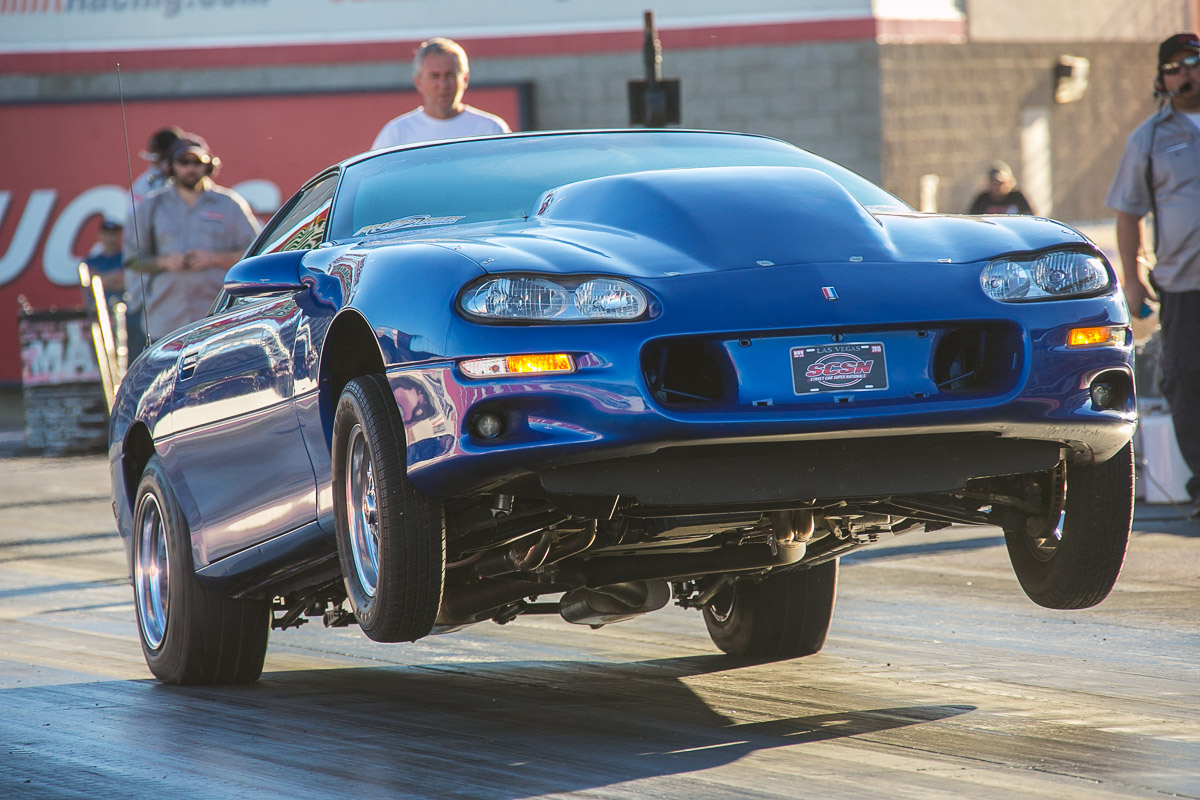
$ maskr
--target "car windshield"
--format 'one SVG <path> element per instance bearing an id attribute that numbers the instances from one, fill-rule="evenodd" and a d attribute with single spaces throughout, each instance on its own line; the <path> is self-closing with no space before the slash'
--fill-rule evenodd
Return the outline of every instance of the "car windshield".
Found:
<path id="1" fill-rule="evenodd" d="M 830 175 L 870 211 L 909 211 L 911 207 L 852 171 L 781 141 L 748 135 L 698 132 L 646 132 L 603 132 L 453 141 L 372 156 L 347 168 L 335 202 L 330 237 L 335 240 L 441 224 L 523 219 L 535 213 L 539 197 L 550 189 L 580 180 L 652 170 L 736 166 L 780 166 L 813 168 Z"/>

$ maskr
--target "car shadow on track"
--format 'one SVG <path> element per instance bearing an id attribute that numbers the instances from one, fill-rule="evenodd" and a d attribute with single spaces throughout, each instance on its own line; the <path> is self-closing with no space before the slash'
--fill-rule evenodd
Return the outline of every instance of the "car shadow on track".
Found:
<path id="1" fill-rule="evenodd" d="M 723 694 L 719 712 L 688 686 L 688 680 L 732 669 L 728 658 L 705 656 L 618 664 L 547 662 L 454 663 L 396 668 L 358 668 L 268 673 L 254 685 L 228 688 L 175 688 L 142 681 L 122 682 L 120 702 L 77 703 L 55 713 L 56 725 L 71 727 L 70 758 L 88 763 L 91 795 L 137 796 L 139 784 L 161 795 L 228 796 L 247 785 L 265 788 L 264 796 L 315 797 L 362 795 L 361 788 L 384 789 L 392 796 L 521 798 L 591 789 L 652 777 L 679 775 L 722 766 L 763 750 L 851 737 L 865 737 L 954 717 L 974 710 L 973 706 L 953 705 L 836 709 L 781 718 L 787 710 L 822 708 L 808 697 L 772 680 L 774 665 L 740 665 L 734 669 L 759 670 L 778 697 L 762 692 Z M 53 769 L 55 745 L 47 741 L 38 758 L 22 760 L 20 751 L 0 771 L 0 778 L 22 778 L 21 768 L 31 770 L 33 783 L 64 780 L 62 771 Z M 70 686 L 5 691 L 10 704 L 18 696 L 23 706 L 55 703 Z M 106 781 L 106 762 L 120 763 Z M 92 695 L 104 684 L 90 684 L 85 694 Z M 90 737 L 86 728 L 93 724 L 103 726 Z"/>

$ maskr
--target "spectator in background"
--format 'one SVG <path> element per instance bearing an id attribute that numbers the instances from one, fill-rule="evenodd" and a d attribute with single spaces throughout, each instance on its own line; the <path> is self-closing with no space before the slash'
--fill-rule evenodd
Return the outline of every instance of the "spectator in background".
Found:
<path id="1" fill-rule="evenodd" d="M 171 147 L 184 132 L 180 127 L 172 125 L 158 130 L 149 138 L 146 149 L 141 151 L 140 156 L 151 163 L 143 173 L 135 178 L 130 188 L 130 201 L 126 209 L 125 228 L 134 229 L 133 208 L 143 202 L 150 193 L 164 187 L 169 179 L 169 165 L 167 156 Z M 143 323 L 144 310 L 143 289 L 144 280 L 132 280 L 127 284 L 125 297 L 127 306 L 126 322 L 129 363 L 133 361 L 146 345 L 146 336 Z"/>
<path id="2" fill-rule="evenodd" d="M 987 187 L 973 201 L 967 213 L 972 215 L 985 214 L 1019 214 L 1032 215 L 1034 211 L 1024 194 L 1017 187 L 1017 182 L 1010 167 L 1005 161 L 995 161 L 991 166 L 987 174 Z"/>
<path id="3" fill-rule="evenodd" d="M 137 206 L 136 236 L 127 229 L 124 244 L 126 269 L 141 273 L 145 303 L 146 333 L 153 341 L 206 315 L 222 287 L 225 272 L 235 263 L 256 236 L 260 226 L 246 201 L 233 190 L 217 185 L 212 178 L 221 164 L 201 137 L 186 132 L 169 149 L 167 174 L 171 182 L 151 194 Z"/>
<path id="4" fill-rule="evenodd" d="M 123 255 L 123 224 L 113 219 L 105 219 L 100 223 L 97 245 L 84 261 L 92 275 L 100 277 L 110 309 L 118 302 L 122 301 L 125 287 L 124 282 Z"/>
<path id="5" fill-rule="evenodd" d="M 1186 482 L 1192 505 L 1192 519 L 1200 519 L 1200 40 L 1195 33 L 1179 33 L 1159 45 L 1155 95 L 1165 103 L 1130 134 L 1105 203 L 1117 212 L 1116 229 L 1118 250 L 1122 266 L 1122 285 L 1129 308 L 1139 316 L 1148 316 L 1147 299 L 1158 298 L 1162 341 L 1162 388 L 1169 405 L 1178 447 L 1193 476 Z M 1143 274 L 1142 217 L 1153 213 L 1155 264 L 1148 277 Z"/>
<path id="6" fill-rule="evenodd" d="M 141 158 L 151 162 L 150 166 L 134 180 L 131 188 L 132 202 L 129 210 L 132 210 L 132 206 L 143 201 L 151 192 L 166 184 L 168 170 L 167 155 L 171 147 L 183 132 L 181 128 L 174 126 L 169 126 L 155 132 L 148 141 L 147 148 L 140 153 Z M 132 225 L 127 212 L 126 225 Z"/>
<path id="7" fill-rule="evenodd" d="M 126 302 L 126 311 L 124 318 L 124 340 L 126 348 L 125 366 L 133 361 L 144 347 L 145 338 L 140 317 L 129 313 L 129 298 L 124 276 L 123 239 L 124 225 L 115 219 L 104 219 L 100 224 L 97 243 L 84 261 L 92 275 L 99 277 L 104 288 L 108 310 L 111 314 L 119 302 Z M 93 308 L 92 294 L 89 289 L 86 293 L 88 309 Z M 119 317 L 111 316 L 111 321 L 116 329 Z"/>
<path id="8" fill-rule="evenodd" d="M 469 61 L 462 47 L 450 39 L 435 38 L 421 44 L 413 61 L 413 83 L 422 98 L 423 105 L 388 122 L 377 135 L 371 149 L 376 149 L 417 142 L 508 133 L 511 129 L 502 118 L 463 103 L 462 98 L 469 81 Z"/>

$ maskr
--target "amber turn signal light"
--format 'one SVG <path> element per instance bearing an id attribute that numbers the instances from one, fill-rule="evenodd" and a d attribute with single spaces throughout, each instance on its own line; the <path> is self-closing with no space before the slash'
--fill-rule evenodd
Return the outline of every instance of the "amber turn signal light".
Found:
<path id="1" fill-rule="evenodd" d="M 1126 339 L 1126 328 L 1122 326 L 1106 326 L 1102 327 L 1075 328 L 1070 330 L 1067 341 L 1068 347 L 1089 347 L 1112 346 L 1124 346 Z"/>
<path id="2" fill-rule="evenodd" d="M 575 366 L 569 354 L 557 353 L 555 354 L 527 354 L 468 360 L 461 363 L 460 367 L 464 374 L 474 378 L 493 377 L 501 377 L 521 374 L 536 373 L 572 372 Z"/>

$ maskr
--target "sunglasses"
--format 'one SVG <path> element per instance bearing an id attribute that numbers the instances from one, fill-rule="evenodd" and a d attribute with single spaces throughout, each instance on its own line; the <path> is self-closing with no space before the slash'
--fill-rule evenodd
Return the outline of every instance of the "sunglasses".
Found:
<path id="1" fill-rule="evenodd" d="M 1170 76 L 1178 74 L 1184 68 L 1194 69 L 1200 64 L 1200 55 L 1191 55 L 1177 62 L 1168 62 L 1161 65 L 1160 68 L 1161 74 Z"/>
<path id="2" fill-rule="evenodd" d="M 173 162 L 177 165 L 182 166 L 207 166 L 209 162 L 207 161 L 195 158 L 188 158 L 186 157 L 177 159 Z"/>

